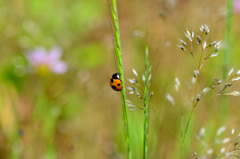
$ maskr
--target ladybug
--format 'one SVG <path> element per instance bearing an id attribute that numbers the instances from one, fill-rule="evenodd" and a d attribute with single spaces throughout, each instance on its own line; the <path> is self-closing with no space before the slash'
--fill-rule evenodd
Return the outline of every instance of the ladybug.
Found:
<path id="1" fill-rule="evenodd" d="M 122 81 L 120 79 L 120 74 L 119 73 L 115 73 L 111 76 L 110 81 L 110 86 L 111 86 L 113 90 L 117 91 L 121 91 L 123 87 L 122 85 Z"/>

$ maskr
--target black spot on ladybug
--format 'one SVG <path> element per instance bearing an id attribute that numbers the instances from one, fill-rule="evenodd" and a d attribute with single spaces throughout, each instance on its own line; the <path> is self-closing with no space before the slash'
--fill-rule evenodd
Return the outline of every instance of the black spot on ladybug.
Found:
<path id="1" fill-rule="evenodd" d="M 111 81 L 112 84 L 114 82 L 112 78 Z"/>
<path id="2" fill-rule="evenodd" d="M 116 86 L 112 86 L 112 87 L 115 91 L 116 87 Z"/>
<path id="3" fill-rule="evenodd" d="M 120 86 L 122 84 L 118 83 L 117 86 Z"/>

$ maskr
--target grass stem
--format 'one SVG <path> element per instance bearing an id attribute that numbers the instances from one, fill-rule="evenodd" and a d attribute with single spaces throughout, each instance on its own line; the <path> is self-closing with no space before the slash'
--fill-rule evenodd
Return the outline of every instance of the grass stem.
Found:
<path id="1" fill-rule="evenodd" d="M 121 47 L 120 34 L 118 18 L 117 7 L 116 0 L 112 0 L 112 9 L 111 14 L 112 12 L 112 17 L 114 25 L 115 33 L 115 52 L 117 60 L 118 67 L 120 75 L 120 80 L 121 78 L 123 88 L 121 92 L 122 93 L 123 107 L 123 113 L 125 132 L 125 140 L 127 147 L 128 159 L 132 159 L 132 153 L 130 145 L 130 137 L 129 128 L 128 111 L 126 101 L 126 95 L 125 90 L 124 77 L 122 59 L 122 54 Z"/>
<path id="2" fill-rule="evenodd" d="M 148 49 L 147 45 L 145 50 L 146 54 L 145 69 L 145 80 L 146 78 L 145 82 L 144 105 L 144 159 L 148 159 L 148 144 L 149 128 L 149 114 L 150 114 L 149 110 L 150 106 L 149 107 L 150 99 L 150 95 L 149 91 L 150 93 L 151 80 L 149 80 L 149 74 L 148 70 L 149 66 L 148 53 Z"/>
<path id="3" fill-rule="evenodd" d="M 224 55 L 223 60 L 223 77 L 226 78 L 228 73 L 228 68 L 230 60 L 230 56 L 232 51 L 231 51 L 232 39 L 233 34 L 232 33 L 232 27 L 233 29 L 232 22 L 233 3 L 232 1 L 234 0 L 227 0 L 226 3 L 226 7 L 227 13 L 225 21 L 226 22 L 225 35 L 225 40 L 227 45 L 226 46 Z M 220 115 L 221 121 L 225 121 L 227 117 L 228 111 L 228 97 L 223 97 L 221 100 L 220 111 Z"/>

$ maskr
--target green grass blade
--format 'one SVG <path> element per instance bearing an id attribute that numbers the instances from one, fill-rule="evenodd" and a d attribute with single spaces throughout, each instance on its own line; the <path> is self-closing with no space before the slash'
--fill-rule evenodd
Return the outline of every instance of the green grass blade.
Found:
<path id="1" fill-rule="evenodd" d="M 149 107 L 150 99 L 150 95 L 149 91 L 150 93 L 151 80 L 149 80 L 149 73 L 150 75 L 149 71 L 150 69 L 151 71 L 151 67 L 149 70 L 149 64 L 148 52 L 148 48 L 146 45 L 146 51 L 145 49 L 146 54 L 145 69 L 145 80 L 146 78 L 145 82 L 144 105 L 144 159 L 148 159 L 148 144 L 149 128 L 149 113 L 150 115 L 149 111 L 150 105 Z"/>
<path id="2" fill-rule="evenodd" d="M 233 34 L 232 30 L 233 26 L 232 27 L 233 21 L 232 13 L 233 11 L 233 0 L 227 0 L 226 3 L 226 7 L 227 13 L 225 21 L 226 22 L 225 35 L 225 40 L 227 45 L 226 46 L 224 55 L 223 60 L 223 74 L 224 80 L 227 76 L 228 72 L 228 67 L 230 62 L 232 50 L 231 47 L 233 40 L 232 41 Z M 225 96 L 221 98 L 220 113 L 220 118 L 222 122 L 226 121 L 227 116 L 228 112 L 228 108 L 229 100 L 227 96 Z"/>
<path id="3" fill-rule="evenodd" d="M 123 88 L 121 92 L 122 93 L 123 107 L 123 114 L 125 129 L 125 141 L 127 146 L 128 158 L 129 159 L 133 158 L 132 157 L 132 153 L 130 145 L 130 137 L 129 128 L 128 111 L 126 101 L 125 85 L 124 81 L 124 77 L 122 59 L 121 43 L 120 38 L 120 33 L 118 20 L 117 7 L 116 0 L 112 0 L 112 17 L 114 25 L 115 33 L 115 52 L 117 60 L 118 67 L 120 75 L 121 75 L 120 78 L 122 82 Z"/>

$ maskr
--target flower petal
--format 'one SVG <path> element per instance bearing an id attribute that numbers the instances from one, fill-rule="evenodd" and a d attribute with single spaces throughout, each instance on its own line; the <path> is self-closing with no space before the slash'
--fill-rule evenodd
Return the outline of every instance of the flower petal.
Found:
<path id="1" fill-rule="evenodd" d="M 49 60 L 56 60 L 60 59 L 60 58 L 62 55 L 62 49 L 61 48 L 56 46 L 57 47 L 53 47 L 49 52 Z"/>
<path id="2" fill-rule="evenodd" d="M 56 73 L 57 74 L 62 74 L 66 72 L 68 68 L 67 64 L 64 62 L 59 61 L 59 62 L 54 63 L 51 68 L 52 72 Z"/>
<path id="3" fill-rule="evenodd" d="M 35 66 L 46 62 L 48 54 L 47 56 L 47 54 L 45 49 L 41 47 L 37 48 L 34 50 L 29 51 L 27 55 L 26 56 L 31 65 Z"/>

